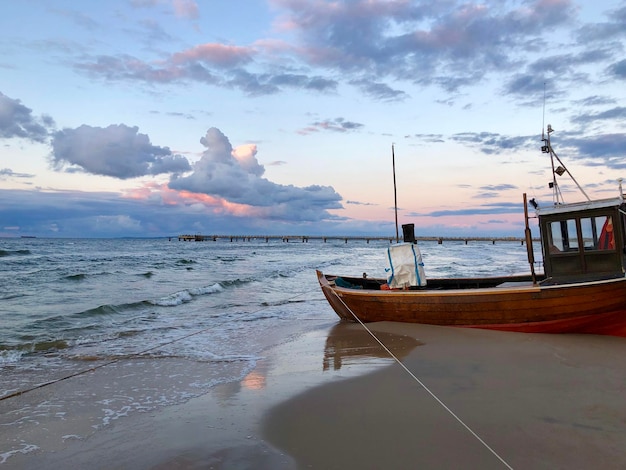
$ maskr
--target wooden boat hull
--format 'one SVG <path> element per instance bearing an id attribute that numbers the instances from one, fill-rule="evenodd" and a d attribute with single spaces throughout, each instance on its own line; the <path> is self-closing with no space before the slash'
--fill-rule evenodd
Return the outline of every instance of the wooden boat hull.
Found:
<path id="1" fill-rule="evenodd" d="M 346 320 L 356 321 L 355 315 L 361 322 L 392 321 L 525 332 L 578 333 L 605 334 L 626 337 L 626 277 L 562 285 L 534 285 L 528 282 L 501 283 L 496 287 L 453 289 L 384 290 L 338 287 L 334 282 L 336 276 L 325 275 L 318 270 L 317 276 L 324 295 L 339 317 Z"/>

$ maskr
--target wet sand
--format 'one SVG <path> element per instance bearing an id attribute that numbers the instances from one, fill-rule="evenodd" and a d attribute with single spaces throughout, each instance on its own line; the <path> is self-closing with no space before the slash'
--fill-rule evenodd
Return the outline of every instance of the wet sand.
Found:
<path id="1" fill-rule="evenodd" d="M 83 439 L 65 439 L 63 445 L 12 456 L 0 468 L 181 469 L 203 468 L 224 469 L 323 469 L 508 468 L 559 469 L 626 468 L 626 339 L 600 336 L 522 334 L 392 323 L 368 325 L 401 360 L 410 373 L 388 358 L 386 352 L 357 324 L 330 325 L 268 350 L 264 360 L 243 381 L 217 386 L 211 392 L 182 404 L 125 417 Z M 47 423 L 50 436 L 65 432 L 77 423 Z M 87 392 L 105 377 L 96 374 L 80 384 Z M 63 387 L 77 386 L 69 381 L 46 393 L 63 393 Z M 43 398 L 34 392 L 19 399 L 35 401 Z M 416 379 L 422 382 L 448 409 L 431 396 Z"/>

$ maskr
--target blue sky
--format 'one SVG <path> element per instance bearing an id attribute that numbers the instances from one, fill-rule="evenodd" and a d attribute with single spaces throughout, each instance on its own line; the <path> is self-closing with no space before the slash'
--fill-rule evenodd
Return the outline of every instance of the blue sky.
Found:
<path id="1" fill-rule="evenodd" d="M 626 1 L 531 1 L 283 0 L 119 0 L 97 1 L 25 0 L 0 4 L 0 237 L 27 235 L 62 237 L 168 236 L 183 233 L 224 234 L 393 235 L 395 231 L 391 146 L 395 148 L 399 223 L 415 223 L 417 235 L 523 235 L 522 192 L 550 205 L 550 162 L 540 150 L 542 126 L 552 124 L 555 150 L 590 195 L 601 197 L 617 195 L 617 179 L 626 175 Z M 573 183 L 560 182 L 566 201 L 581 200 Z"/>

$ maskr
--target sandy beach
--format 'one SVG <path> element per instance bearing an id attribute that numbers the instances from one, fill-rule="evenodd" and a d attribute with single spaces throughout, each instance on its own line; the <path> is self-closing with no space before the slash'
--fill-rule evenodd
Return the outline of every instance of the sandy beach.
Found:
<path id="1" fill-rule="evenodd" d="M 183 403 L 120 418 L 103 428 L 76 439 L 69 432 L 90 428 L 90 410 L 79 410 L 70 418 L 46 421 L 16 437 L 0 428 L 0 439 L 17 444 L 38 438 L 46 444 L 33 452 L 12 453 L 0 468 L 181 469 L 317 469 L 514 468 L 553 469 L 626 468 L 626 368 L 623 363 L 626 352 L 626 339 L 610 337 L 573 335 L 537 335 L 390 323 L 368 325 L 409 371 L 394 362 L 360 325 L 330 323 L 268 350 L 263 360 L 243 381 L 216 386 L 208 393 Z M 0 411 L 51 401 L 53 396 L 80 387 L 84 394 L 121 379 L 102 368 L 78 379 L 65 381 L 0 404 Z M 172 366 L 184 369 L 184 362 Z"/>

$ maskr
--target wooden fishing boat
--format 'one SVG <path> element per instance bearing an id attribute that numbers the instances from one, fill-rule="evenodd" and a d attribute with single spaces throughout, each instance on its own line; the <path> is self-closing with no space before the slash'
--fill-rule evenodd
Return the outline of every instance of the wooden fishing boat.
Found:
<path id="1" fill-rule="evenodd" d="M 394 285 L 391 279 L 377 279 L 360 276 L 350 277 L 324 274 L 317 270 L 318 281 L 327 300 L 341 319 L 361 322 L 392 321 L 524 332 L 605 334 L 626 337 L 626 204 L 620 184 L 618 197 L 565 204 L 562 200 L 555 177 L 567 173 L 575 181 L 551 147 L 550 138 L 552 128 L 548 125 L 548 138 L 544 137 L 542 151 L 551 155 L 554 178 L 550 184 L 555 198 L 552 205 L 542 208 L 532 201 L 537 215 L 543 258 L 544 273 L 535 274 L 527 204 L 524 194 L 525 235 L 531 272 L 525 275 L 476 278 L 446 278 L 421 280 L 402 286 Z M 423 277 L 419 270 L 421 255 L 416 251 L 413 279 Z M 409 245 L 414 254 L 417 246 L 404 229 L 405 243 L 393 246 Z M 555 169 L 554 160 L 560 164 Z"/>

